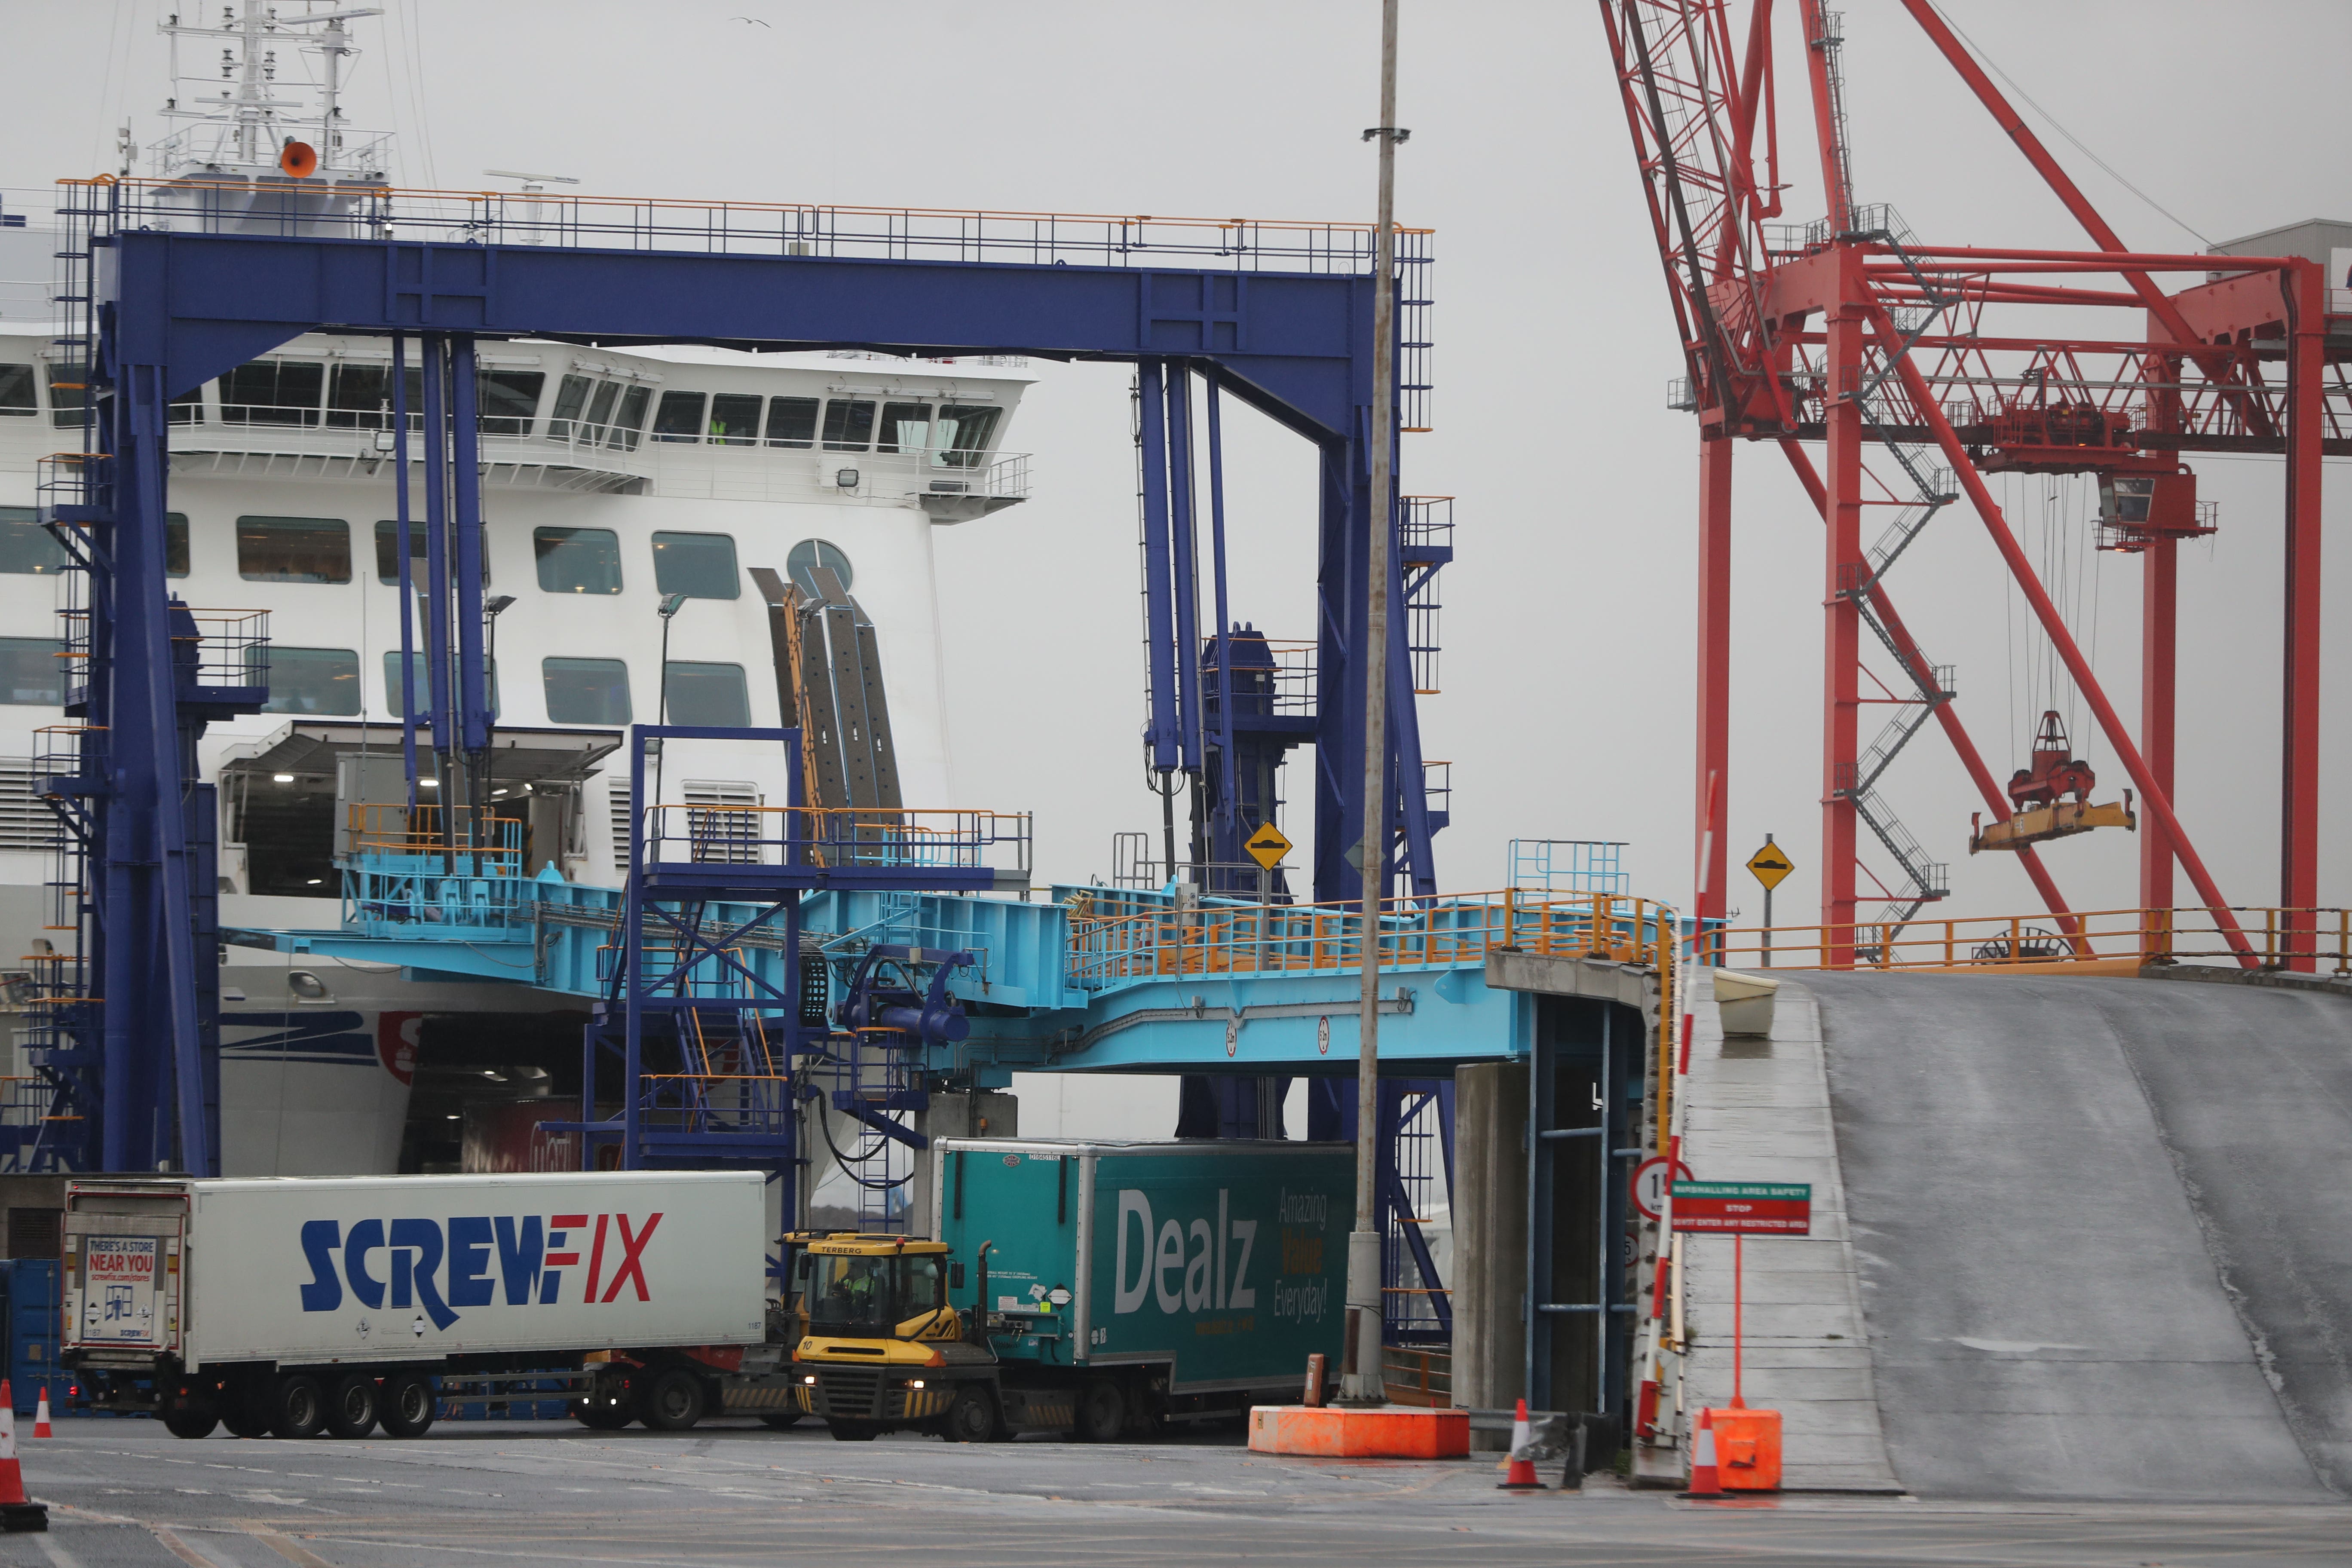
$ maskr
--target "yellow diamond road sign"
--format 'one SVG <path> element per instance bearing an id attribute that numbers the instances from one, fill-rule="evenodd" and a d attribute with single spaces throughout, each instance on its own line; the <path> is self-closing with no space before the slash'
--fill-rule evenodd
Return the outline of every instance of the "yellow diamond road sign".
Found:
<path id="1" fill-rule="evenodd" d="M 1747 861 L 1747 867 L 1769 892 L 1794 870 L 1793 865 L 1780 847 L 1769 841 Z"/>
<path id="2" fill-rule="evenodd" d="M 1272 870 L 1292 847 L 1292 842 L 1270 822 L 1261 826 L 1244 845 L 1245 850 L 1264 868 Z"/>

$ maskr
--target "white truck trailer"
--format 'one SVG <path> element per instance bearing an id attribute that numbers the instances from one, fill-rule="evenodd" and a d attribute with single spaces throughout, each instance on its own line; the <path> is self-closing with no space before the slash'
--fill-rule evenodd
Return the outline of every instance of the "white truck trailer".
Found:
<path id="1" fill-rule="evenodd" d="M 309 1179 L 92 1178 L 68 1184 L 63 1250 L 63 1356 L 94 1408 L 153 1412 L 179 1436 L 201 1437 L 223 1422 L 238 1436 L 418 1435 L 432 1426 L 446 1379 L 542 1389 L 546 1372 L 571 1370 L 575 1415 L 593 1426 L 690 1427 L 707 1410 L 790 1411 L 791 1317 L 770 1300 L 761 1175 L 695 1172 Z"/>

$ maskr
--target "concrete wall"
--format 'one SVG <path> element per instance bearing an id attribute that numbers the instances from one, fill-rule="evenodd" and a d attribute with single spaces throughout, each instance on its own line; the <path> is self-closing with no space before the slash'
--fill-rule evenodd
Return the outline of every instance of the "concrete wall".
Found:
<path id="1" fill-rule="evenodd" d="M 1522 1391 L 1525 1360 L 1523 1301 L 1527 1252 L 1527 1150 L 1528 1073 L 1524 1061 L 1470 1064 L 1456 1068 L 1453 1306 L 1454 1310 L 1453 1383 L 1454 1405 L 1477 1408 L 1508 1407 Z M 1507 1447 L 1499 1434 L 1473 1433 L 1474 1447 Z"/>
<path id="2" fill-rule="evenodd" d="M 917 1114 L 916 1126 L 928 1139 L 967 1137 L 1011 1138 L 1019 1136 L 1018 1100 L 1011 1093 L 983 1090 L 968 1093 L 933 1093 L 928 1109 Z M 916 1153 L 908 1234 L 931 1237 L 938 1235 L 932 1193 L 937 1159 L 933 1151 L 926 1148 Z"/>

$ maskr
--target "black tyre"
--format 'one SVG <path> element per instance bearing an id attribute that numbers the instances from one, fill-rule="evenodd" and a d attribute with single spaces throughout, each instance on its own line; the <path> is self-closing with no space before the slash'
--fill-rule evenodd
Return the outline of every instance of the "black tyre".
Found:
<path id="1" fill-rule="evenodd" d="M 827 1427 L 832 1437 L 840 1441 L 871 1441 L 879 1435 L 879 1427 L 873 1422 L 839 1418 L 827 1418 Z"/>
<path id="2" fill-rule="evenodd" d="M 673 1365 L 656 1373 L 642 1388 L 636 1415 L 650 1429 L 667 1432 L 685 1431 L 694 1426 L 701 1418 L 707 1407 L 707 1393 L 701 1377 L 686 1367 Z"/>
<path id="3" fill-rule="evenodd" d="M 437 1415 L 437 1394 L 430 1379 L 415 1373 L 403 1373 L 384 1378 L 378 1394 L 378 1417 L 385 1435 L 400 1438 L 420 1436 L 431 1428 Z"/>
<path id="4" fill-rule="evenodd" d="M 284 1439 L 305 1439 L 317 1436 L 325 1426 L 327 1405 L 324 1390 L 316 1377 L 299 1373 L 280 1375 L 274 1389 L 270 1412 L 269 1431 Z"/>
<path id="5" fill-rule="evenodd" d="M 593 1430 L 603 1431 L 616 1431 L 625 1428 L 635 1417 L 626 1406 L 595 1403 L 592 1399 L 573 1403 L 571 1413 L 582 1425 Z"/>
<path id="6" fill-rule="evenodd" d="M 1108 1379 L 1092 1379 L 1080 1391 L 1076 1411 L 1076 1433 L 1081 1441 L 1102 1443 L 1118 1441 L 1124 1430 L 1127 1414 L 1126 1395 L 1118 1384 Z"/>
<path id="7" fill-rule="evenodd" d="M 995 1435 L 998 1424 L 994 1400 L 984 1384 L 968 1384 L 959 1391 L 942 1422 L 942 1435 L 950 1442 L 976 1443 L 990 1441 Z"/>
<path id="8" fill-rule="evenodd" d="M 166 1411 L 162 1418 L 166 1429 L 176 1437 L 186 1439 L 200 1439 L 208 1436 L 218 1424 L 218 1418 L 213 1413 L 188 1409 Z"/>
<path id="9" fill-rule="evenodd" d="M 233 1436 L 243 1438 L 257 1438 L 269 1434 L 271 1424 L 268 1417 L 244 1411 L 235 1411 L 223 1416 L 223 1425 Z"/>
<path id="10" fill-rule="evenodd" d="M 787 1430 L 797 1425 L 803 1417 L 803 1413 L 795 1412 L 763 1414 L 758 1417 L 761 1424 L 772 1430 Z"/>
<path id="11" fill-rule="evenodd" d="M 356 1439 L 366 1437 L 376 1426 L 379 1416 L 379 1389 L 375 1379 L 363 1373 L 350 1373 L 336 1381 L 328 1390 L 325 1416 L 326 1428 L 335 1438 Z"/>

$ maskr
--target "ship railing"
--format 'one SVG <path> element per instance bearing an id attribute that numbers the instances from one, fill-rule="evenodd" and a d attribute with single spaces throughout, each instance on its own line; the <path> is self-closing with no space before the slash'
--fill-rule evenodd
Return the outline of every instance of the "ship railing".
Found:
<path id="1" fill-rule="evenodd" d="M 1357 902 L 1252 904 L 1211 899 L 1181 900 L 1154 892 L 1098 889 L 1070 912 L 1067 967 L 1073 984 L 1094 990 L 1173 977 L 1201 975 L 1297 975 L 1361 971 L 1366 949 L 1365 919 Z M 1602 893 L 1536 896 L 1507 890 L 1439 900 L 1406 897 L 1383 900 L 1376 937 L 1376 963 L 1381 969 L 1455 968 L 1480 964 L 1504 949 L 1549 956 L 1577 956 L 1658 967 L 1669 961 L 1676 933 L 1671 909 L 1650 900 Z"/>
<path id="2" fill-rule="evenodd" d="M 2195 906 L 2045 913 L 1726 929 L 1707 933 L 1701 961 L 1744 968 L 1764 966 L 1795 969 L 1974 970 L 1985 967 L 2168 964 L 2188 961 L 2238 964 L 2242 957 L 2210 909 Z M 2299 968 L 2338 976 L 2352 975 L 2352 910 L 2339 907 L 2232 907 L 2229 910 L 2261 969 Z"/>
<path id="3" fill-rule="evenodd" d="M 1032 814 L 968 809 L 908 809 L 869 807 L 793 807 L 689 803 L 655 805 L 645 813 L 643 857 L 646 864 L 695 863 L 777 867 L 805 865 L 1029 870 L 1032 837 Z"/>

